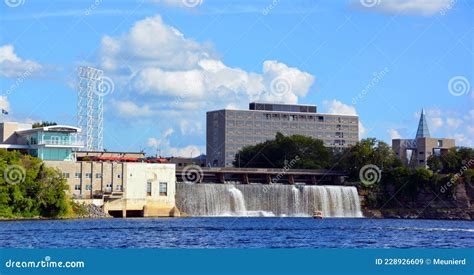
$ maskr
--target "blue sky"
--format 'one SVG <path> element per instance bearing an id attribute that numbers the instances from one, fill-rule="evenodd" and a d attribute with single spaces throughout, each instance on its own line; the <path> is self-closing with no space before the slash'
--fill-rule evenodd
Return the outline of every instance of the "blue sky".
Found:
<path id="1" fill-rule="evenodd" d="M 474 146 L 474 37 L 474 5 L 471 1 L 425 0 L 295 1 L 220 1 L 204 0 L 58 1 L 6 0 L 0 3 L 1 20 L 0 29 L 0 105 L 10 113 L 1 120 L 32 121 L 45 120 L 74 125 L 76 112 L 75 71 L 77 65 L 91 65 L 102 69 L 114 88 L 105 97 L 105 147 L 109 150 L 144 150 L 152 154 L 192 156 L 205 152 L 205 111 L 227 108 L 247 108 L 249 100 L 317 104 L 319 112 L 359 114 L 363 137 L 375 137 L 387 141 L 393 137 L 414 138 L 421 107 L 426 109 L 432 137 L 454 137 L 459 145 Z"/>

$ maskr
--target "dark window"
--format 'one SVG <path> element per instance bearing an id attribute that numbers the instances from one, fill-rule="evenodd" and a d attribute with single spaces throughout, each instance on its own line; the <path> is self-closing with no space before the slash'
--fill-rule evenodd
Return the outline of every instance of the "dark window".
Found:
<path id="1" fill-rule="evenodd" d="M 149 180 L 148 179 L 146 188 L 147 196 L 151 196 L 152 194 L 152 182 Z"/>
<path id="2" fill-rule="evenodd" d="M 159 189 L 160 187 L 160 196 L 167 196 L 167 182 L 160 182 Z"/>

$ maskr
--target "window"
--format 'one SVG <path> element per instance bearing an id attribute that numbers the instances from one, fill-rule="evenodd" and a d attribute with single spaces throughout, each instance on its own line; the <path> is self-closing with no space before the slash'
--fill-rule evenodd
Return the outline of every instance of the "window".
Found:
<path id="1" fill-rule="evenodd" d="M 443 140 L 438 140 L 437 145 L 437 147 L 443 147 Z"/>
<path id="2" fill-rule="evenodd" d="M 102 173 L 96 173 L 96 178 L 100 179 L 101 177 L 102 179 Z"/>
<path id="3" fill-rule="evenodd" d="M 86 185 L 86 190 L 92 190 L 92 186 L 93 185 L 90 184 Z"/>
<path id="4" fill-rule="evenodd" d="M 74 186 L 74 190 L 81 190 L 81 186 L 78 184 Z"/>
<path id="5" fill-rule="evenodd" d="M 148 179 L 146 188 L 147 196 L 151 196 L 152 194 L 152 182 L 149 180 Z"/>
<path id="6" fill-rule="evenodd" d="M 160 194 L 159 192 L 160 196 L 167 196 L 167 182 L 160 182 L 160 186 L 159 184 L 160 190 L 159 188 Z"/>
<path id="7" fill-rule="evenodd" d="M 90 178 L 88 179 L 92 178 L 92 174 L 90 173 L 86 173 L 86 178 Z"/>
<path id="8" fill-rule="evenodd" d="M 60 138 L 57 136 L 51 136 L 51 144 L 59 144 Z"/>
<path id="9" fill-rule="evenodd" d="M 121 178 L 121 175 L 119 174 L 117 174 L 117 178 Z"/>
<path id="10" fill-rule="evenodd" d="M 113 184 L 110 183 L 106 184 L 105 192 L 112 192 L 112 185 Z"/>
<path id="11" fill-rule="evenodd" d="M 116 185 L 116 191 L 123 191 L 123 186 L 121 185 Z"/>
<path id="12" fill-rule="evenodd" d="M 75 176 L 75 178 L 81 178 L 81 173 L 77 173 L 76 171 Z"/>
<path id="13" fill-rule="evenodd" d="M 62 173 L 63 178 L 69 178 L 70 176 L 70 174 L 65 172 Z"/>

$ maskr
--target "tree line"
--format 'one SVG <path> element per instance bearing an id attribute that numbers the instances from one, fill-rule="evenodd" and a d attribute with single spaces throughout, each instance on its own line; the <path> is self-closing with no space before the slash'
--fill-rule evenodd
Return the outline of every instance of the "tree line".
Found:
<path id="1" fill-rule="evenodd" d="M 72 202 L 67 195 L 68 185 L 59 170 L 47 167 L 44 164 L 40 159 L 27 155 L 23 155 L 16 151 L 7 151 L 0 148 L 0 190 L 0 217 L 9 218 L 17 218 L 24 217 L 28 218 L 37 217 L 66 217 L 72 215 Z"/>

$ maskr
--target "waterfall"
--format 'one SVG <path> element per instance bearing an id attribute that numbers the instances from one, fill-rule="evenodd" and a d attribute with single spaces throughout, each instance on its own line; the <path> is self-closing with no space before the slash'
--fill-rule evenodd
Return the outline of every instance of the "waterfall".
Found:
<path id="1" fill-rule="evenodd" d="M 316 211 L 322 211 L 325 217 L 362 217 L 357 189 L 349 186 L 323 186 L 293 185 L 231 184 L 199 184 L 177 183 L 176 204 L 181 211 L 192 216 L 302 216 L 310 216 Z"/>

